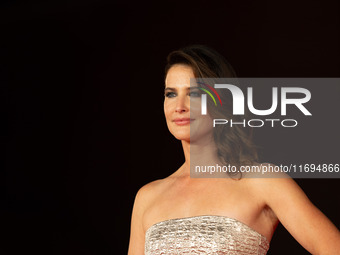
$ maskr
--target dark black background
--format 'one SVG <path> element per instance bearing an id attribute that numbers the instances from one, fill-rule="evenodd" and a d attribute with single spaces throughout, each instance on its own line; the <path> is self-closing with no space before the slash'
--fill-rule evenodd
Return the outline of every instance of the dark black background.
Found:
<path id="1" fill-rule="evenodd" d="M 166 177 L 179 167 L 183 161 L 181 146 L 168 132 L 163 115 L 163 72 L 166 56 L 170 51 L 192 43 L 205 44 L 217 50 L 231 62 L 240 77 L 340 77 L 339 6 L 338 1 L 165 1 L 151 2 L 95 1 L 1 1 L 1 31 L 0 72 L 2 113 L 1 142 L 3 148 L 1 166 L 1 254 L 20 254 L 24 252 L 39 254 L 127 254 L 131 211 L 135 194 L 141 186 L 155 179 Z M 296 180 L 312 201 L 339 227 L 338 180 L 301 179 Z M 308 254 L 280 225 L 273 238 L 269 254 Z M 264 147 L 263 161 L 277 155 L 267 144 L 272 142 L 257 138 Z M 303 153 L 303 147 L 313 147 L 315 138 L 323 139 L 319 133 L 298 146 L 298 153 Z M 275 138 L 278 145 L 286 138 L 281 135 Z M 317 148 L 325 153 L 335 148 Z M 281 150 L 290 152 L 294 145 Z"/>

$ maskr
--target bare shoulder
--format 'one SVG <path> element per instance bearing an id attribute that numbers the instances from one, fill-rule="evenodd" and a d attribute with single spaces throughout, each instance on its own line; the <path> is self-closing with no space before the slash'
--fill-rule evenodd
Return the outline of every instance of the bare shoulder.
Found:
<path id="1" fill-rule="evenodd" d="M 168 176 L 167 178 L 161 179 L 156 180 L 148 183 L 141 187 L 136 194 L 135 203 L 139 210 L 145 211 L 167 188 L 169 185 L 170 180 Z"/>
<path id="2" fill-rule="evenodd" d="M 254 197 L 263 210 L 264 215 L 271 221 L 274 226 L 283 219 L 282 214 L 287 211 L 287 207 L 300 203 L 307 204 L 308 200 L 306 196 L 302 190 L 290 176 L 282 171 L 279 171 L 279 166 L 269 163 L 259 163 L 255 165 L 260 172 L 253 172 L 245 173 L 244 178 Z"/>
<path id="3" fill-rule="evenodd" d="M 138 203 L 143 202 L 144 206 L 145 207 L 148 203 L 148 201 L 152 200 L 152 199 L 155 195 L 160 187 L 163 181 L 163 179 L 159 179 L 148 183 L 142 186 L 138 191 L 136 195 L 135 203 Z"/>
<path id="4" fill-rule="evenodd" d="M 312 254 L 335 254 L 340 248 L 340 232 L 324 214 L 316 207 L 312 203 L 304 192 L 294 180 L 288 175 L 279 171 L 280 172 L 272 172 L 264 173 L 262 178 L 248 178 L 251 186 L 258 193 L 265 203 L 276 216 L 281 223 L 298 242 Z M 276 167 L 272 164 L 266 163 L 260 167 Z"/>
<path id="5" fill-rule="evenodd" d="M 136 194 L 132 212 L 131 223 L 130 239 L 129 250 L 128 254 L 140 254 L 140 252 L 144 250 L 145 233 L 144 229 L 143 218 L 144 213 L 149 206 L 150 202 L 153 198 L 155 189 L 156 191 L 159 184 L 162 181 L 156 180 L 145 185 L 140 188 Z"/>
<path id="6" fill-rule="evenodd" d="M 276 200 L 277 201 L 286 195 L 293 196 L 304 196 L 303 192 L 296 182 L 277 165 L 269 163 L 258 163 L 254 165 L 257 166 L 260 172 L 252 173 L 246 173 L 246 178 L 248 176 L 249 182 L 259 195 L 261 195 L 267 203 L 272 203 Z"/>

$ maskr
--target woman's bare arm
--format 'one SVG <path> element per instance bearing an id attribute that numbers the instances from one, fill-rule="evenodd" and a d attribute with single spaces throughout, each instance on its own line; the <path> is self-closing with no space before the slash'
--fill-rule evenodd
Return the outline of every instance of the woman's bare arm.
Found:
<path id="1" fill-rule="evenodd" d="M 142 217 L 145 209 L 146 204 L 145 197 L 145 192 L 146 186 L 143 186 L 137 193 L 135 199 L 132 213 L 131 222 L 130 240 L 129 243 L 128 255 L 144 255 L 144 241 L 145 241 Z"/>
<path id="2" fill-rule="evenodd" d="M 301 188 L 297 185 L 295 181 L 290 178 L 272 178 L 270 179 L 264 178 L 259 180 L 262 194 L 265 199 L 267 204 L 274 212 L 282 224 L 295 239 L 308 251 L 313 254 L 340 254 L 340 232 L 322 212 L 312 204 Z M 336 198 L 334 202 L 337 203 Z"/>

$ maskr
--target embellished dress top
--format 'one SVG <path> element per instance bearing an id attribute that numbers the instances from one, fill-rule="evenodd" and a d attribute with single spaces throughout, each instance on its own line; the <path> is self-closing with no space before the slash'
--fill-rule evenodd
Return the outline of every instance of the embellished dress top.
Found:
<path id="1" fill-rule="evenodd" d="M 172 219 L 160 222 L 153 225 L 146 231 L 145 238 L 145 255 L 201 254 L 234 255 L 246 255 L 250 254 L 265 255 L 269 248 L 269 243 L 266 237 L 257 232 L 245 224 L 235 219 L 223 216 L 205 215 L 184 218 Z"/>

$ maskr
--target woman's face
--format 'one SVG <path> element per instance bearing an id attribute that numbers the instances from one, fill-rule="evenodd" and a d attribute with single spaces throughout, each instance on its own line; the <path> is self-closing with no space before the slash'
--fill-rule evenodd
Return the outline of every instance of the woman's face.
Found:
<path id="1" fill-rule="evenodd" d="M 209 115 L 201 115 L 201 95 L 200 91 L 197 87 L 197 85 L 190 85 L 190 78 L 195 78 L 192 68 L 189 66 L 180 64 L 176 64 L 170 68 L 166 76 L 165 83 L 165 92 L 164 109 L 167 125 L 171 133 L 178 139 L 188 141 L 198 138 L 202 138 L 207 134 L 212 134 L 212 122 Z M 191 138 L 190 135 L 190 128 L 191 130 Z"/>

